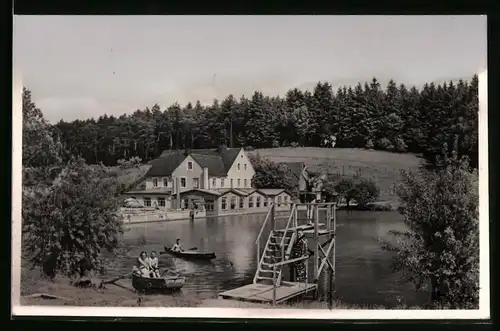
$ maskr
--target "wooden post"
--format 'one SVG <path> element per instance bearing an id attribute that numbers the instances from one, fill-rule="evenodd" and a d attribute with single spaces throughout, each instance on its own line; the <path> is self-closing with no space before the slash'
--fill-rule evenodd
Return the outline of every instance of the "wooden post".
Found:
<path id="1" fill-rule="evenodd" d="M 276 230 L 276 205 L 274 201 L 272 205 L 271 216 L 271 227 L 272 231 Z"/>
<path id="2" fill-rule="evenodd" d="M 295 204 L 294 214 L 293 219 L 294 217 L 294 227 L 297 227 L 298 225 L 298 204 Z"/>
<path id="3" fill-rule="evenodd" d="M 314 234 L 313 238 L 314 248 L 314 276 L 317 281 L 319 275 L 318 272 L 319 267 L 318 263 L 319 255 L 319 249 L 318 245 L 319 245 L 318 227 L 319 213 L 319 209 L 317 204 L 314 205 L 314 217 L 313 215 L 314 221 Z"/>
<path id="4" fill-rule="evenodd" d="M 335 203 L 332 207 L 333 211 L 333 224 L 332 228 L 330 232 L 330 237 L 334 242 L 331 254 L 332 254 L 332 261 L 333 270 L 331 270 L 330 283 L 330 290 L 332 299 L 331 300 L 333 301 L 334 292 L 335 292 L 336 270 L 335 259 L 336 261 L 336 205 Z M 332 232 L 333 229 L 333 234 Z"/>
<path id="5" fill-rule="evenodd" d="M 272 305 L 275 306 L 276 304 L 276 271 L 275 258 L 272 259 L 273 263 L 273 288 Z"/>

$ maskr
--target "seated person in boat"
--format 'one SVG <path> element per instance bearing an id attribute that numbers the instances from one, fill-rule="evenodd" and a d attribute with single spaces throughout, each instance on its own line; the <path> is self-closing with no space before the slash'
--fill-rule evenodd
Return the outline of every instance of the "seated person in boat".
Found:
<path id="1" fill-rule="evenodd" d="M 172 251 L 176 252 L 180 252 L 184 251 L 184 250 L 181 245 L 180 243 L 180 239 L 178 237 L 176 240 L 176 244 L 174 244 L 173 248 L 172 246 Z"/>
<path id="2" fill-rule="evenodd" d="M 160 276 L 160 272 L 158 266 L 158 259 L 156 251 L 152 251 L 149 258 L 150 272 L 151 270 L 150 276 L 154 278 L 159 278 Z"/>
<path id="3" fill-rule="evenodd" d="M 148 258 L 147 253 L 143 251 L 140 255 L 137 260 L 137 264 L 135 268 L 138 270 L 140 276 L 143 277 L 149 278 L 150 276 L 150 272 L 151 268 L 150 267 L 150 259 Z"/>

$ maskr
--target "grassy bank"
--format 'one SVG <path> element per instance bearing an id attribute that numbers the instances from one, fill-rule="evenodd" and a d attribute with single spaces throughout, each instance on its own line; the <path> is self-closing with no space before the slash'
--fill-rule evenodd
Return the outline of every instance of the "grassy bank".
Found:
<path id="1" fill-rule="evenodd" d="M 394 184 L 400 179 L 400 169 L 418 169 L 421 160 L 418 156 L 411 154 L 402 154 L 370 150 L 347 148 L 338 149 L 326 148 L 302 147 L 290 148 L 283 148 L 261 149 L 249 152 L 253 154 L 259 153 L 262 156 L 274 162 L 304 162 L 312 171 L 316 171 L 322 167 L 327 167 L 331 173 L 337 173 L 347 176 L 353 176 L 358 173 L 361 177 L 373 179 L 380 189 L 380 199 L 385 200 L 396 201 L 397 197 L 394 191 Z"/>
<path id="2" fill-rule="evenodd" d="M 90 289 L 78 288 L 70 284 L 68 279 L 60 277 L 52 281 L 44 278 L 38 271 L 30 270 L 24 263 L 21 274 L 21 305 L 77 306 L 130 307 L 204 307 L 227 308 L 273 308 L 284 309 L 288 308 L 299 309 L 328 309 L 328 303 L 324 301 L 305 300 L 287 304 L 281 304 L 274 307 L 268 304 L 262 304 L 220 299 L 215 295 L 201 294 L 145 295 L 138 294 L 131 287 L 130 279 L 118 280 L 115 285 L 109 284 L 103 289 Z M 347 304 L 336 300 L 332 309 L 387 309 L 387 307 L 378 305 L 359 305 Z M 53 298 L 32 297 L 37 294 L 47 294 Z M 402 306 L 397 309 L 419 309 L 419 307 L 410 307 Z"/>

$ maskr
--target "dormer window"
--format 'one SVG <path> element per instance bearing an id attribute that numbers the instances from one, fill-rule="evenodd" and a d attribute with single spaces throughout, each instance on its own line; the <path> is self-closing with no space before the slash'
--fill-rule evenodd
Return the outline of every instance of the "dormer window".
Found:
<path id="1" fill-rule="evenodd" d="M 187 164 L 187 168 L 188 170 L 192 170 L 193 168 L 193 162 L 192 161 L 188 161 Z"/>
<path id="2" fill-rule="evenodd" d="M 153 178 L 153 187 L 156 187 L 154 188 L 158 187 L 158 179 L 157 178 Z"/>

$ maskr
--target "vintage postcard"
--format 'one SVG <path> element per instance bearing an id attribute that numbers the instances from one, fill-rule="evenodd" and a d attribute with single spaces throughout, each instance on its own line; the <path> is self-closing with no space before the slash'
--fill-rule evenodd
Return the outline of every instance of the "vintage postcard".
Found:
<path id="1" fill-rule="evenodd" d="M 12 315 L 50 316 L 211 317 L 342 319 L 484 319 L 490 318 L 486 16 L 29 16 L 14 16 L 12 239 Z"/>

